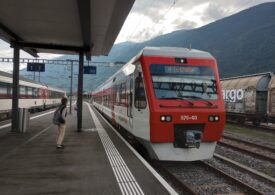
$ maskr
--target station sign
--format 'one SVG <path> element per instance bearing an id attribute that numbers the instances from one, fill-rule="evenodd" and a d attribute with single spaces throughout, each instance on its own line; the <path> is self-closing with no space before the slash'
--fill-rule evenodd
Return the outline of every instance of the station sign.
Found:
<path id="1" fill-rule="evenodd" d="M 27 71 L 38 72 L 45 72 L 45 64 L 43 63 L 27 63 Z"/>
<path id="2" fill-rule="evenodd" d="M 96 74 L 96 66 L 84 66 L 84 74 Z"/>

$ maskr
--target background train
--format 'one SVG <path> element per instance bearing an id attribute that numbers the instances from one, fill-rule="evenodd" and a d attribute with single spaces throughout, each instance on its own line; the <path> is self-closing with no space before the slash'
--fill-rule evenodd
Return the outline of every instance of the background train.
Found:
<path id="1" fill-rule="evenodd" d="M 136 56 L 105 82 L 92 93 L 93 105 L 116 125 L 124 129 L 138 140 L 147 150 L 151 158 L 161 160 L 184 161 L 191 161 L 211 158 L 214 152 L 217 141 L 221 138 L 225 123 L 225 113 L 217 66 L 215 59 L 209 53 L 201 51 L 182 48 L 156 47 L 146 47 Z"/>
<path id="2" fill-rule="evenodd" d="M 19 108 L 29 108 L 30 112 L 38 109 L 43 110 L 47 108 L 53 107 L 59 104 L 61 99 L 65 94 L 64 90 L 62 90 L 45 85 L 32 80 L 27 79 L 23 77 L 20 77 L 19 86 Z M 9 116 L 11 112 L 12 104 L 12 75 L 8 73 L 0 71 L 0 118 L 5 118 Z"/>
<path id="3" fill-rule="evenodd" d="M 246 121 L 252 121 L 254 125 L 258 125 L 262 122 L 275 122 L 275 75 L 271 72 L 256 74 L 222 79 L 221 82 L 226 111 L 227 118 L 230 120 L 236 120 L 241 123 L 243 123 Z"/>

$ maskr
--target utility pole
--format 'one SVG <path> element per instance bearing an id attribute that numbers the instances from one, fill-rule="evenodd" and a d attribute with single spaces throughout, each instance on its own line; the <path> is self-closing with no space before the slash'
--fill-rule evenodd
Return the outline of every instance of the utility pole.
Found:
<path id="1" fill-rule="evenodd" d="M 73 83 L 73 61 L 71 61 L 71 74 L 70 89 L 70 114 L 72 114 L 72 99 L 73 89 L 72 91 Z"/>
<path id="2" fill-rule="evenodd" d="M 72 114 L 72 101 L 73 87 L 73 64 L 75 60 L 70 60 L 68 59 L 66 60 L 71 62 L 71 73 L 70 80 L 71 78 L 70 83 L 70 114 Z"/>

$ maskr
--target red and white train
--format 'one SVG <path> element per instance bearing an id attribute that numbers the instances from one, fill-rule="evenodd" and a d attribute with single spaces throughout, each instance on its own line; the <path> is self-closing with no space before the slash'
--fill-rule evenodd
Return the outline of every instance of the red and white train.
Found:
<path id="1" fill-rule="evenodd" d="M 23 78 L 25 77 L 20 77 L 19 84 L 19 108 L 27 108 L 31 110 L 39 109 L 43 110 L 47 108 L 56 106 L 56 105 L 60 104 L 60 99 L 65 96 L 64 90 L 57 89 L 29 79 Z M 12 75 L 8 73 L 0 71 L 0 117 L 2 118 L 9 114 L 11 110 L 12 106 Z"/>
<path id="2" fill-rule="evenodd" d="M 209 53 L 197 50 L 183 48 L 161 47 L 145 47 L 138 55 L 133 58 L 117 72 L 93 92 L 93 103 L 95 107 L 112 121 L 113 123 L 122 127 L 135 137 L 147 150 L 151 158 L 160 160 L 183 161 L 192 161 L 212 158 L 217 141 L 221 138 L 225 123 L 225 113 L 217 65 L 215 59 Z"/>

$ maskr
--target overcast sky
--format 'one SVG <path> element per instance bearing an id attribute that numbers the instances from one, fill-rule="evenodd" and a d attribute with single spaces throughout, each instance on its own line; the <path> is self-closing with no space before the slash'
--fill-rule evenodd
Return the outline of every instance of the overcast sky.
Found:
<path id="1" fill-rule="evenodd" d="M 261 3 L 273 1 L 271 0 L 213 0 L 209 1 L 201 0 L 136 0 L 134 5 L 116 41 L 116 43 L 127 41 L 132 41 L 137 42 L 144 41 L 159 35 L 182 29 L 191 29 L 199 27 L 220 19 Z M 0 40 L 0 57 L 12 57 L 12 51 L 7 44 Z M 52 58 L 58 55 L 46 54 L 39 55 L 43 58 Z M 23 52 L 22 51 L 21 57 L 31 57 L 31 56 Z"/>
<path id="2" fill-rule="evenodd" d="M 199 27 L 233 14 L 256 5 L 267 2 L 272 2 L 272 0 L 212 0 L 208 1 L 204 0 L 136 0 L 136 1 L 115 43 L 129 41 L 139 42 L 142 41 L 147 40 L 156 36 L 181 29 L 191 29 Z"/>

